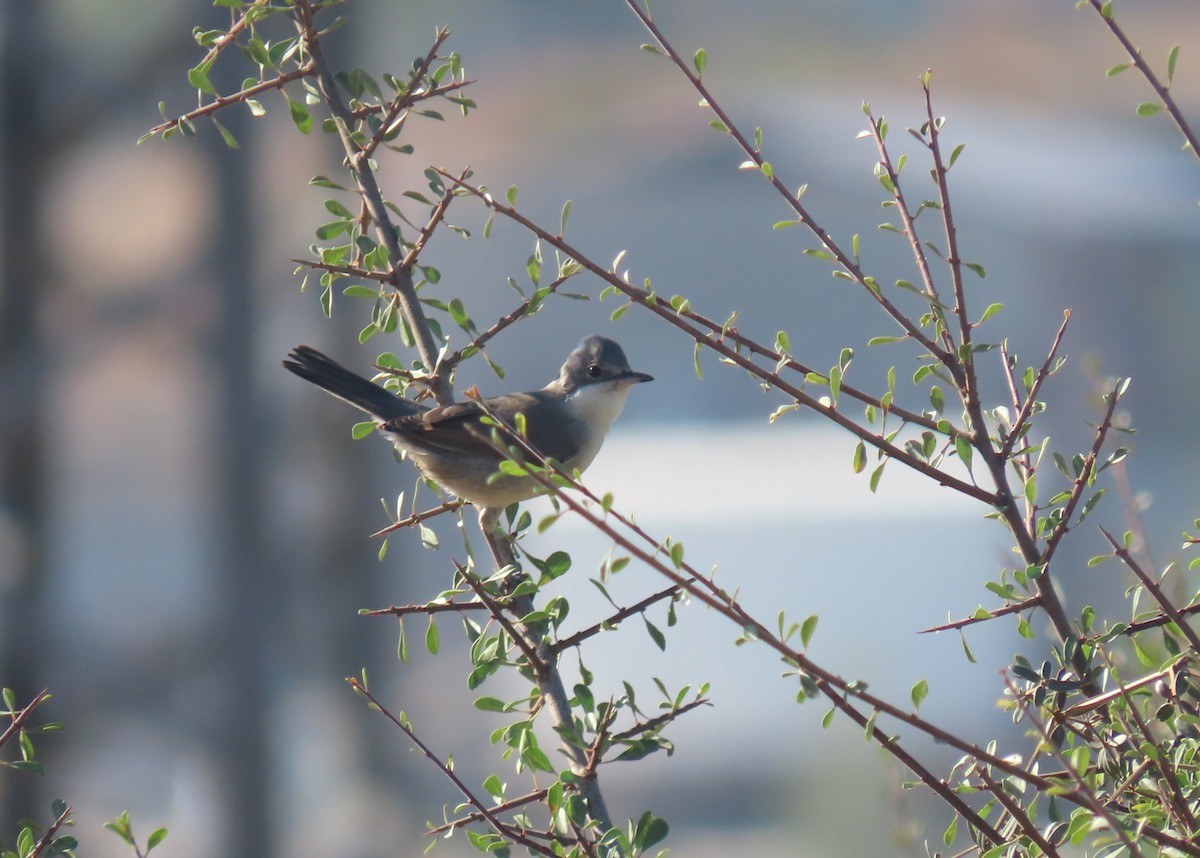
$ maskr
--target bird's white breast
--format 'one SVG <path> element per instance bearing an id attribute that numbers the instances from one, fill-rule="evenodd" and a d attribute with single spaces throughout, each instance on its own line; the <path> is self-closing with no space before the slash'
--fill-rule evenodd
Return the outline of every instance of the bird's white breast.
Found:
<path id="1" fill-rule="evenodd" d="M 573 418 L 586 428 L 583 434 L 578 452 L 565 464 L 568 469 L 577 469 L 581 472 L 587 468 L 598 454 L 607 432 L 623 409 L 629 389 L 627 384 L 605 383 L 585 386 L 566 398 L 564 403 Z"/>

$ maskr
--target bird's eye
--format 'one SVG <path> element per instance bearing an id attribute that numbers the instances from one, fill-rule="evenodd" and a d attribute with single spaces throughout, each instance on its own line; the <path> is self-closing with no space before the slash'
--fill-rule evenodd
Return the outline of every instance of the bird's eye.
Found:
<path id="1" fill-rule="evenodd" d="M 587 371 L 590 378 L 599 378 L 602 374 L 602 368 L 597 364 L 589 364 Z"/>

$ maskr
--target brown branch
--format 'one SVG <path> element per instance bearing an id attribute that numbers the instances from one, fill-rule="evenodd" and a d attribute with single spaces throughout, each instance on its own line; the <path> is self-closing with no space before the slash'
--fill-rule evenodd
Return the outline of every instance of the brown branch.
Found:
<path id="1" fill-rule="evenodd" d="M 371 534 L 369 538 L 377 538 L 435 517 L 447 512 L 455 511 L 466 505 L 465 501 L 456 499 L 444 503 L 438 506 L 409 516 Z"/>
<path id="2" fill-rule="evenodd" d="M 1122 684 L 1118 688 L 1126 705 L 1126 710 L 1136 724 L 1144 742 L 1148 743 L 1154 748 L 1154 752 L 1148 755 L 1161 775 L 1160 785 L 1166 783 L 1169 789 L 1164 802 L 1174 813 L 1177 821 L 1189 834 L 1189 838 L 1195 831 L 1196 822 L 1180 789 L 1176 772 L 1172 769 L 1169 757 L 1155 740 L 1145 720 L 1142 716 L 1128 688 Z M 1102 653 L 1111 671 L 1115 666 L 1107 653 Z M 1128 728 L 1128 724 L 1122 719 L 1121 723 L 1127 735 L 1131 735 L 1133 731 Z"/>
<path id="3" fill-rule="evenodd" d="M 899 179 L 899 174 L 895 169 L 885 144 L 880 123 L 868 109 L 864 108 L 870 124 L 870 132 L 879 154 L 880 163 L 886 172 L 892 187 L 891 191 L 902 219 L 905 234 L 929 299 L 939 305 L 941 304 L 940 296 L 930 268 L 925 250 L 917 233 L 914 217 L 909 210 Z M 952 343 L 946 342 L 947 347 L 951 349 Z"/>
<path id="4" fill-rule="evenodd" d="M 455 367 L 464 359 L 463 354 L 470 348 L 481 350 L 483 346 L 501 332 L 524 317 L 533 302 L 533 298 L 526 298 L 515 308 L 507 314 L 501 317 L 488 329 L 478 335 L 462 348 L 446 356 L 441 363 L 442 370 L 446 371 Z M 558 277 L 546 287 L 547 291 L 546 296 L 555 293 L 562 284 L 574 274 L 568 273 Z"/>
<path id="5" fill-rule="evenodd" d="M 1071 528 L 1071 519 L 1082 495 L 1096 473 L 1096 463 L 1111 426 L 1119 396 L 1117 388 L 1108 395 L 1109 401 L 1101 422 L 1096 431 L 1093 443 L 1072 488 L 1071 494 L 1064 506 L 1062 518 L 1058 526 L 1047 540 L 1042 562 L 1049 563 L 1062 539 Z"/>
<path id="6" fill-rule="evenodd" d="M 215 39 L 211 47 L 197 66 L 202 66 L 213 62 L 222 51 L 230 45 L 235 43 L 237 36 L 248 26 L 248 19 L 254 9 L 267 4 L 271 0 L 253 0 L 237 17 L 237 18 L 223 34 Z"/>
<path id="7" fill-rule="evenodd" d="M 450 203 L 454 195 L 446 191 L 434 206 L 426 223 L 420 230 L 418 237 L 412 247 L 404 257 L 399 266 L 401 270 L 410 272 L 434 231 L 443 219 Z M 470 172 L 469 167 L 463 171 L 460 178 L 465 178 Z"/>
<path id="8" fill-rule="evenodd" d="M 681 591 L 680 587 L 675 584 L 650 596 L 631 606 L 623 608 L 600 622 L 579 631 L 566 638 L 559 639 L 550 647 L 556 654 L 578 645 L 609 627 L 614 626 L 634 615 L 643 613 L 647 608 L 664 599 L 672 597 Z"/>
<path id="9" fill-rule="evenodd" d="M 448 93 L 470 86 L 478 81 L 471 79 L 465 79 L 449 83 L 441 84 L 426 90 L 421 90 L 409 94 L 409 107 L 430 99 L 444 96 Z M 352 115 L 358 120 L 384 112 L 385 108 L 380 104 L 369 104 L 360 106 L 351 110 Z"/>
<path id="10" fill-rule="evenodd" d="M 1114 553 L 1135 575 L 1159 605 L 1162 610 L 1178 628 L 1187 639 L 1193 653 L 1200 653 L 1200 636 L 1186 622 L 1183 616 L 1166 595 L 1156 581 L 1108 531 L 1101 526 L 1100 530 L 1111 546 Z"/>
<path id="11" fill-rule="evenodd" d="M 321 261 L 292 258 L 291 262 L 316 270 L 327 271 L 353 277 L 372 280 L 387 284 L 391 283 L 394 276 L 390 273 L 372 271 L 361 266 L 343 265 L 327 263 Z"/>
<path id="12" fill-rule="evenodd" d="M 47 688 L 38 693 L 23 709 L 12 714 L 10 722 L 6 728 L 0 735 L 0 747 L 4 746 L 10 739 L 22 729 L 34 710 L 49 700 L 51 696 Z"/>
<path id="13" fill-rule="evenodd" d="M 438 348 L 417 295 L 411 273 L 400 266 L 405 254 L 387 208 L 370 160 L 356 140 L 353 131 L 356 121 L 343 99 L 332 71 L 324 55 L 313 17 L 314 13 L 310 0 L 295 0 L 296 25 L 313 65 L 316 83 L 331 114 L 346 156 L 346 162 L 354 176 L 366 208 L 375 225 L 376 237 L 387 249 L 393 276 L 391 284 L 396 290 L 400 305 L 416 343 L 421 360 L 430 376 L 429 389 L 438 404 L 447 404 L 453 401 L 452 393 L 446 380 L 435 372 Z"/>
<path id="14" fill-rule="evenodd" d="M 1173 618 L 1161 613 L 1156 616 L 1142 620 L 1135 620 L 1126 624 L 1121 634 L 1128 636 L 1148 629 L 1160 627 L 1169 623 L 1176 622 Z M 1200 601 L 1176 610 L 1181 617 L 1200 613 Z M 1080 640 L 1086 641 L 1087 637 Z"/>
<path id="15" fill-rule="evenodd" d="M 1051 373 L 1053 363 L 1062 342 L 1072 312 L 1068 309 L 1064 311 L 1063 321 L 1058 329 L 1046 359 L 1035 376 L 1034 382 L 1022 402 L 1014 385 L 1011 385 L 1015 405 L 1019 410 L 1011 426 L 1010 433 L 1003 443 L 1000 452 L 1001 458 L 1006 458 L 1011 454 L 1017 440 L 1024 435 L 1024 425 L 1030 418 L 1032 409 L 1042 386 Z"/>
<path id="16" fill-rule="evenodd" d="M 27 858 L 38 858 L 52 843 L 58 831 L 68 820 L 72 810 L 72 806 L 68 804 L 55 821 L 50 825 L 42 836 L 37 842 L 31 852 L 29 852 Z"/>
<path id="17" fill-rule="evenodd" d="M 422 604 L 412 604 L 360 611 L 361 616 L 395 616 L 400 617 L 415 614 L 433 614 L 447 612 L 463 612 L 481 610 L 488 610 L 488 605 L 478 601 L 468 602 L 434 602 Z"/>
<path id="18" fill-rule="evenodd" d="M 354 677 L 349 677 L 345 680 L 352 688 L 363 696 L 379 711 L 404 733 L 409 740 L 426 758 L 432 762 L 497 833 L 525 846 L 538 854 L 553 856 L 554 852 L 531 840 L 520 831 L 500 820 L 495 814 L 494 810 L 485 806 L 455 773 L 454 769 L 439 758 L 417 736 L 405 720 L 396 717 L 386 708 Z"/>
<path id="19" fill-rule="evenodd" d="M 917 634 L 926 634 L 963 628 L 978 623 L 1039 606 L 1040 598 L 1035 596 L 1017 603 L 1008 604 L 996 609 L 989 611 L 986 617 L 977 617 L 973 616 L 920 630 Z"/>
<path id="20" fill-rule="evenodd" d="M 1048 726 L 1031 708 L 1018 691 L 1010 677 L 1006 675 L 1005 682 L 1017 705 L 1037 730 L 1043 745 L 1062 765 L 1070 780 L 1075 782 L 1076 788 L 1073 794 L 1078 802 L 1103 818 L 1115 836 L 1119 838 L 1133 856 L 1140 856 L 1141 852 L 1108 808 L 1091 789 L 1081 773 L 1074 768 L 1052 739 Z"/>
<path id="21" fill-rule="evenodd" d="M 981 767 L 975 772 L 986 786 L 988 791 L 997 799 L 1017 825 L 1042 851 L 1044 856 L 1058 856 L 1059 852 L 1045 838 L 1038 829 L 1035 821 L 1030 818 L 1029 814 L 1008 792 L 1004 784 L 998 782 L 988 775 L 985 769 Z"/>
<path id="22" fill-rule="evenodd" d="M 699 697 L 686 704 L 643 722 L 636 724 L 632 727 L 612 736 L 613 741 L 621 741 L 631 739 L 641 734 L 652 731 L 673 721 L 683 714 L 703 705 L 710 705 L 711 701 L 704 697 Z"/>
<path id="23" fill-rule="evenodd" d="M 379 128 L 363 148 L 363 152 L 366 157 L 371 157 L 400 115 L 404 111 L 413 103 L 414 88 L 426 75 L 431 65 L 438 55 L 438 50 L 451 33 L 445 26 L 437 28 L 433 44 L 425 56 L 410 73 L 409 81 L 403 92 L 397 94 L 381 120 Z"/>
<path id="24" fill-rule="evenodd" d="M 449 172 L 435 168 L 438 173 L 479 198 L 490 208 L 519 224 L 548 244 L 560 250 L 589 271 L 630 298 L 631 302 L 645 307 L 684 332 L 694 340 L 703 344 L 808 408 L 812 409 L 887 455 L 924 474 L 938 483 L 993 506 L 1000 504 L 998 496 L 970 483 L 944 472 L 865 429 L 831 405 L 824 405 L 819 400 L 783 379 L 778 372 L 765 369 L 727 345 L 718 336 L 709 334 L 689 323 L 683 315 L 677 313 L 666 304 L 660 304 L 649 291 L 633 285 L 613 272 L 599 266 L 559 236 L 552 234 L 526 218 L 513 208 L 497 201 L 483 189 L 455 179 Z"/>
<path id="25" fill-rule="evenodd" d="M 1146 62 L 1141 53 L 1132 43 L 1111 14 L 1105 14 L 1103 0 L 1089 0 L 1091 7 L 1097 12 L 1123 48 L 1133 64 L 1147 81 L 1159 98 L 1185 140 L 1186 148 L 1190 148 L 1196 158 L 1200 158 L 1200 148 L 1197 144 L 1197 139 L 1178 105 L 1169 92 L 1169 85 L 1162 84 Z"/>
<path id="26" fill-rule="evenodd" d="M 264 92 L 274 89 L 281 89 L 288 83 L 312 75 L 314 71 L 313 63 L 304 63 L 295 70 L 280 73 L 276 78 L 247 87 L 230 96 L 217 96 L 210 102 L 175 119 L 167 121 L 151 128 L 144 134 L 142 139 L 158 135 L 181 125 L 212 114 L 231 105 L 245 102 Z"/>
<path id="27" fill-rule="evenodd" d="M 760 150 L 750 144 L 690 66 L 667 41 L 652 20 L 648 12 L 642 9 L 635 0 L 625 0 L 627 5 L 655 40 L 663 53 L 677 66 L 701 97 L 701 103 L 711 110 L 723 127 L 724 132 L 732 138 L 745 155 L 776 190 L 802 223 L 855 282 L 864 287 L 892 320 L 940 361 L 945 362 L 947 354 L 885 296 L 872 279 L 861 268 L 832 238 L 799 201 L 799 195 L 792 194 L 778 177 L 773 168 L 764 158 Z"/>
<path id="28" fill-rule="evenodd" d="M 539 789 L 516 798 L 494 805 L 490 809 L 493 814 L 498 814 L 529 804 L 542 801 L 548 794 L 548 789 Z M 428 829 L 425 833 L 430 836 L 436 836 L 485 818 L 481 812 L 477 810 L 464 816 L 439 826 Z"/>
<path id="29" fill-rule="evenodd" d="M 927 146 L 934 163 L 933 174 L 938 194 L 947 245 L 946 262 L 949 268 L 959 327 L 959 342 L 952 359 L 943 363 L 953 375 L 965 408 L 974 417 L 977 408 L 972 408 L 972 403 L 978 403 L 978 378 L 972 350 L 972 326 L 969 318 L 963 278 L 963 263 L 960 254 L 948 185 L 948 169 L 942 157 L 939 134 L 939 123 L 933 112 L 928 71 L 921 79 L 925 99 L 929 136 Z M 983 424 L 978 424 L 975 430 L 983 432 Z"/>
<path id="30" fill-rule="evenodd" d="M 733 341 L 752 352 L 768 359 L 776 366 L 793 370 L 804 375 L 816 371 L 791 356 L 781 354 L 740 333 L 736 328 L 723 326 L 692 310 L 675 311 L 668 302 L 655 296 L 654 300 L 665 310 L 678 313 L 720 335 Z M 943 432 L 951 437 L 962 435 L 969 438 L 968 434 L 953 426 L 946 427 L 918 412 L 913 412 L 893 403 L 886 406 L 878 398 L 843 382 L 840 388 L 841 395 L 856 399 L 865 404 L 873 406 L 885 413 L 892 413 L 902 420 L 932 431 Z"/>
<path id="31" fill-rule="evenodd" d="M 897 739 L 876 726 L 874 716 L 864 715 L 851 703 L 853 699 L 912 726 L 938 740 L 1042 789 L 1049 788 L 1049 781 L 1025 770 L 869 693 L 860 684 L 848 682 L 815 664 L 803 653 L 793 649 L 745 611 L 727 594 L 705 579 L 686 562 L 680 562 L 677 569 L 667 566 L 660 557 L 661 546 L 636 524 L 613 510 L 606 508 L 605 517 L 597 516 L 590 508 L 562 490 L 565 486 L 578 490 L 591 504 L 603 508 L 599 498 L 562 469 L 547 460 L 545 469 L 527 466 L 527 474 L 555 494 L 560 503 L 583 518 L 627 551 L 762 642 L 779 652 L 787 662 L 809 676 L 832 704 L 861 727 L 869 727 L 873 738 L 983 834 L 1000 842 L 998 833 L 945 784 L 900 746 Z M 511 441 L 535 459 L 540 459 L 540 453 L 504 421 L 492 415 L 499 427 Z M 606 516 L 611 516 L 653 548 L 649 552 L 607 523 Z M 496 448 L 507 455 L 512 455 L 497 442 Z"/>

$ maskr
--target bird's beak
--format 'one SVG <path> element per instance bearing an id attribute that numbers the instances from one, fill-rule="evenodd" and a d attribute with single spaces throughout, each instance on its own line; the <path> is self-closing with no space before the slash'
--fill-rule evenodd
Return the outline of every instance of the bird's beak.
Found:
<path id="1" fill-rule="evenodd" d="M 655 380 L 652 375 L 629 370 L 622 374 L 618 379 L 626 384 L 631 384 L 647 382 Z"/>

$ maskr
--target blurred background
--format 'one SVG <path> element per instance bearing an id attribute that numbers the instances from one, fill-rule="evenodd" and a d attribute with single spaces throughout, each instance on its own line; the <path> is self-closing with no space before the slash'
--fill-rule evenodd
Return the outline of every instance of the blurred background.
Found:
<path id="1" fill-rule="evenodd" d="M 0 6 L 0 682 L 25 700 L 46 686 L 56 697 L 37 714 L 68 727 L 36 744 L 48 775 L 0 777 L 0 838 L 11 841 L 19 815 L 47 821 L 51 797 L 74 802 L 82 855 L 130 854 L 101 824 L 128 808 L 140 837 L 168 825 L 164 855 L 420 855 L 425 823 L 458 797 L 342 680 L 367 668 L 375 690 L 474 786 L 491 771 L 519 783 L 485 737 L 502 721 L 472 709 L 458 624 L 444 622 L 438 658 L 421 651 L 424 623 L 410 623 L 410 664 L 397 661 L 397 623 L 356 611 L 432 598 L 466 552 L 452 520 L 439 520 L 440 552 L 422 550 L 416 532 L 395 535 L 382 562 L 370 533 L 387 523 L 382 507 L 415 482 L 378 440 L 350 441 L 353 413 L 282 371 L 279 361 L 293 344 L 311 343 L 361 371 L 398 340 L 356 344 L 367 304 L 337 300 L 331 322 L 292 272 L 327 215 L 310 176 L 335 173 L 341 158 L 328 136 L 296 134 L 282 98 L 266 99 L 267 117 L 222 116 L 243 146 L 230 151 L 206 122 L 197 138 L 134 143 L 149 127 L 195 103 L 184 74 L 200 57 L 190 30 L 222 25 L 222 12 L 199 0 L 44 0 Z M 761 125 L 768 157 L 789 187 L 808 183 L 808 208 L 840 242 L 862 232 L 864 264 L 881 279 L 913 278 L 901 239 L 873 229 L 885 217 L 860 102 L 889 117 L 895 153 L 910 152 L 909 194 L 933 193 L 906 128 L 924 119 L 918 76 L 929 66 L 947 142 L 968 144 L 951 177 L 963 252 L 989 273 L 972 284 L 975 307 L 1005 303 L 990 329 L 1026 362 L 1040 363 L 1068 306 L 1067 366 L 1046 390 L 1052 448 L 1071 454 L 1089 442 L 1095 413 L 1086 355 L 1105 373 L 1132 376 L 1130 504 L 1109 496 L 1102 519 L 1119 530 L 1142 509 L 1154 561 L 1169 562 L 1196 512 L 1200 168 L 1167 120 L 1133 115 L 1151 93 L 1136 73 L 1103 77 L 1124 56 L 1096 15 L 1071 3 L 849 0 L 657 0 L 656 20 L 684 55 L 707 48 L 706 82 L 747 133 Z M 890 465 L 878 495 L 850 471 L 853 441 L 799 412 L 767 425 L 779 400 L 708 356 L 697 380 L 690 343 L 636 308 L 614 324 L 595 280 L 570 283 L 592 301 L 557 300 L 488 348 L 505 380 L 475 361 L 458 378 L 489 393 L 541 387 L 584 334 L 613 335 L 655 383 L 636 390 L 587 482 L 614 495 L 650 532 L 684 541 L 691 563 L 709 569 L 764 617 L 822 615 L 812 655 L 899 703 L 919 678 L 932 680 L 923 715 L 979 741 L 1000 733 L 1025 750 L 993 704 L 1019 638 L 1004 620 L 966 634 L 977 663 L 970 664 L 956 635 L 916 636 L 917 630 L 995 603 L 981 585 L 1011 561 L 1004 535 L 977 507 Z M 784 327 L 800 360 L 824 368 L 855 347 L 852 383 L 880 391 L 888 364 L 905 379 L 917 365 L 908 351 L 865 348 L 867 338 L 896 333 L 869 302 L 801 251 L 813 244 L 799 229 L 772 231 L 789 213 L 696 106 L 696 96 L 667 61 L 638 49 L 649 38 L 621 2 L 354 0 L 345 26 L 326 41 L 335 66 L 402 73 L 447 24 L 481 108 L 469 118 L 409 124 L 415 154 L 383 162 L 388 193 L 420 186 L 424 166 L 473 167 L 478 181 L 499 190 L 517 183 L 523 212 L 553 229 L 564 199 L 575 201 L 567 236 L 603 263 L 625 249 L 631 275 L 721 321 L 737 309 L 741 331 L 769 342 Z M 690 713 L 670 732 L 677 752 L 604 771 L 608 804 L 621 819 L 649 808 L 672 824 L 671 850 L 683 856 L 919 854 L 950 820 L 849 724 L 820 729 L 823 705 L 801 705 L 764 648 L 732 646 L 736 630 L 697 606 L 686 607 L 662 652 L 632 623 L 582 653 L 604 695 L 629 678 L 652 709 L 656 676 L 671 688 L 710 680 L 715 706 Z M 532 239 L 502 221 L 484 241 L 484 212 L 461 200 L 448 217 L 475 237 L 439 236 L 421 259 L 441 270 L 440 296 L 461 296 L 481 328 L 519 301 L 504 278 L 522 278 Z M 1174 95 L 1197 118 L 1199 19 L 1192 3 L 1119 6 L 1129 33 L 1160 70 L 1171 44 L 1183 44 Z M 571 551 L 576 571 L 559 582 L 578 628 L 603 617 L 606 605 L 588 582 L 610 546 L 567 518 L 531 543 L 533 552 Z M 1102 541 L 1085 527 L 1059 552 L 1059 580 L 1073 612 L 1090 602 L 1123 616 L 1118 568 L 1083 569 Z M 629 602 L 664 584 L 633 565 L 611 587 Z M 902 734 L 936 772 L 955 757 Z M 230 92 L 249 70 L 219 67 L 213 79 Z M 499 677 L 483 693 L 519 694 Z M 1045 636 L 1023 650 L 1040 663 Z M 441 854 L 476 854 L 452 840 Z"/>

